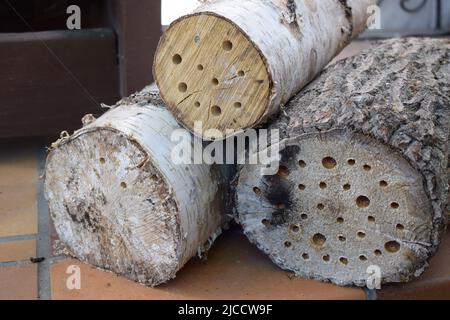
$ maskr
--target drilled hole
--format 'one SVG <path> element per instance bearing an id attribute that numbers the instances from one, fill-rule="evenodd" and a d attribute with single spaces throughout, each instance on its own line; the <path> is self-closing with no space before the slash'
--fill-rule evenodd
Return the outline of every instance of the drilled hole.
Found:
<path id="1" fill-rule="evenodd" d="M 326 242 L 326 237 L 323 235 L 319 233 L 318 233 L 314 235 L 312 239 L 313 243 L 318 246 L 323 246 Z"/>
<path id="2" fill-rule="evenodd" d="M 390 253 L 395 253 L 399 251 L 400 249 L 400 244 L 396 241 L 390 241 L 385 244 L 385 250 Z"/>
<path id="3" fill-rule="evenodd" d="M 324 204 L 318 204 L 317 207 L 319 210 L 324 210 L 325 206 Z"/>
<path id="4" fill-rule="evenodd" d="M 374 216 L 369 216 L 368 219 L 369 222 L 374 223 L 376 220 Z"/>
<path id="5" fill-rule="evenodd" d="M 300 190 L 303 191 L 306 189 L 306 186 L 302 184 L 300 184 L 299 187 Z"/>
<path id="6" fill-rule="evenodd" d="M 277 175 L 281 177 L 288 177 L 290 173 L 289 169 L 285 166 L 280 166 L 278 171 Z"/>
<path id="7" fill-rule="evenodd" d="M 227 40 L 222 43 L 222 48 L 226 51 L 231 51 L 233 47 L 233 43 L 231 41 Z"/>
<path id="8" fill-rule="evenodd" d="M 284 244 L 286 248 L 288 248 L 292 246 L 292 243 L 288 241 L 287 240 Z"/>
<path id="9" fill-rule="evenodd" d="M 374 252 L 375 256 L 381 256 L 382 254 L 381 250 L 375 250 Z"/>
<path id="10" fill-rule="evenodd" d="M 219 86 L 219 80 L 216 78 L 215 77 L 212 81 L 212 84 L 217 86 L 218 84 Z"/>
<path id="11" fill-rule="evenodd" d="M 351 189 L 351 185 L 349 184 L 345 184 L 343 187 L 343 188 L 345 191 L 349 191 Z"/>
<path id="12" fill-rule="evenodd" d="M 257 188 L 259 187 L 254 187 L 253 190 L 255 194 L 260 195 L 261 193 L 261 189 Z"/>
<path id="13" fill-rule="evenodd" d="M 306 214 L 302 214 L 301 217 L 302 220 L 307 220 L 308 219 L 308 215 Z"/>
<path id="14" fill-rule="evenodd" d="M 282 203 L 280 203 L 276 205 L 276 208 L 280 210 L 287 208 L 286 207 L 286 205 Z"/>
<path id="15" fill-rule="evenodd" d="M 238 102 L 235 102 L 233 106 L 234 106 L 235 109 L 241 109 L 242 107 L 242 103 Z"/>
<path id="16" fill-rule="evenodd" d="M 329 255 L 325 255 L 324 257 L 323 255 L 323 261 L 328 262 L 332 259 L 331 258 Z"/>
<path id="17" fill-rule="evenodd" d="M 396 228 L 398 231 L 403 231 L 405 229 L 404 225 L 400 224 L 398 224 L 397 223 Z"/>
<path id="18" fill-rule="evenodd" d="M 178 86 L 179 91 L 183 93 L 187 91 L 187 87 L 188 88 L 186 83 L 180 83 Z"/>
<path id="19" fill-rule="evenodd" d="M 300 227 L 297 225 L 292 225 L 291 227 L 291 231 L 295 233 L 298 233 L 300 231 Z"/>
<path id="20" fill-rule="evenodd" d="M 327 188 L 327 184 L 325 182 L 321 182 L 319 185 L 320 188 L 322 189 L 326 189 Z"/>
<path id="21" fill-rule="evenodd" d="M 348 265 L 348 263 L 349 263 L 347 258 L 343 257 L 342 257 L 338 260 L 344 265 Z"/>
<path id="22" fill-rule="evenodd" d="M 380 182 L 380 187 L 382 187 L 383 188 L 388 186 L 388 182 L 387 182 L 383 180 L 381 181 Z"/>
<path id="23" fill-rule="evenodd" d="M 120 186 L 125 189 L 126 187 L 127 189 L 127 184 L 125 182 L 121 182 Z"/>
<path id="24" fill-rule="evenodd" d="M 366 164 L 366 165 L 363 166 L 363 169 L 366 171 L 371 171 L 372 169 L 372 167 L 371 166 Z"/>
<path id="25" fill-rule="evenodd" d="M 99 160 L 101 164 L 105 164 L 106 162 L 105 158 L 101 157 L 103 158 L 100 158 Z"/>
<path id="26" fill-rule="evenodd" d="M 245 76 L 245 72 L 241 70 L 241 71 L 238 72 L 238 76 L 242 77 Z"/>
<path id="27" fill-rule="evenodd" d="M 370 206 L 370 199 L 368 197 L 364 196 L 359 196 L 356 201 L 357 206 L 360 208 L 366 208 Z"/>
<path id="28" fill-rule="evenodd" d="M 346 241 L 346 237 L 342 235 L 341 235 L 338 237 L 339 241 L 344 242 Z"/>
<path id="29" fill-rule="evenodd" d="M 399 208 L 399 204 L 395 202 L 391 203 L 391 208 L 394 209 L 398 209 Z"/>
<path id="30" fill-rule="evenodd" d="M 363 262 L 367 261 L 367 257 L 364 255 L 360 255 L 359 258 L 359 260 Z"/>
<path id="31" fill-rule="evenodd" d="M 199 108 L 201 105 L 201 103 L 197 101 L 194 103 L 195 107 Z"/>
<path id="32" fill-rule="evenodd" d="M 264 219 L 261 221 L 264 226 L 266 226 L 266 227 L 271 225 L 271 224 L 270 220 L 266 219 Z"/>
<path id="33" fill-rule="evenodd" d="M 305 161 L 303 160 L 301 160 L 297 163 L 299 163 L 299 165 L 301 168 L 305 168 L 307 165 Z"/>
<path id="34" fill-rule="evenodd" d="M 336 167 L 337 163 L 335 159 L 331 157 L 327 157 L 322 160 L 322 165 L 327 169 L 332 169 Z"/>
<path id="35" fill-rule="evenodd" d="M 199 71 L 203 71 L 204 70 L 204 66 L 200 64 L 197 66 L 197 68 Z"/>
<path id="36" fill-rule="evenodd" d="M 344 218 L 340 217 L 338 217 L 336 221 L 338 221 L 336 222 L 340 224 L 344 223 Z"/>
<path id="37" fill-rule="evenodd" d="M 309 260 L 310 259 L 309 254 L 305 253 L 303 255 L 302 253 L 302 258 L 305 260 Z"/>
<path id="38" fill-rule="evenodd" d="M 177 65 L 180 64 L 181 64 L 182 60 L 182 58 L 179 54 L 175 54 L 172 58 L 173 63 Z"/>
<path id="39" fill-rule="evenodd" d="M 221 108 L 218 106 L 212 106 L 211 109 L 211 113 L 215 116 L 220 116 L 222 112 Z"/>
<path id="40" fill-rule="evenodd" d="M 354 159 L 350 159 L 346 162 L 350 165 L 353 166 L 356 164 L 356 160 Z"/>
<path id="41" fill-rule="evenodd" d="M 366 237 L 366 233 L 361 231 L 360 230 L 357 234 L 358 238 L 363 239 Z"/>

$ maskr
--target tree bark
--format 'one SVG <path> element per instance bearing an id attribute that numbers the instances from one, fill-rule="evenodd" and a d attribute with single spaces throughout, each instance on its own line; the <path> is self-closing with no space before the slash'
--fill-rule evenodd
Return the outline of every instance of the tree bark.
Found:
<path id="1" fill-rule="evenodd" d="M 175 277 L 176 272 L 193 256 L 203 254 L 219 234 L 226 219 L 225 211 L 227 198 L 228 168 L 198 164 L 176 164 L 172 158 L 172 151 L 177 143 L 171 141 L 172 131 L 181 129 L 165 108 L 157 92 L 147 89 L 123 100 L 97 120 L 88 117 L 83 118 L 86 125 L 71 136 L 67 135 L 54 144 L 47 161 L 45 179 L 45 190 L 50 210 L 58 235 L 75 257 L 101 268 L 109 270 L 144 284 L 152 286 L 161 284 Z M 183 147 L 190 148 L 192 143 L 190 139 Z M 191 139 L 190 133 L 183 130 Z"/>
<path id="2" fill-rule="evenodd" d="M 238 130 L 257 126 L 279 112 L 281 106 L 309 82 L 355 37 L 366 28 L 369 6 L 376 4 L 376 0 L 326 0 L 322 1 L 300 0 L 218 0 L 209 2 L 198 8 L 193 14 L 185 16 L 172 23 L 159 42 L 154 64 L 154 74 L 164 100 L 179 122 L 192 131 L 206 139 L 217 139 L 234 134 Z M 203 121 L 203 131 L 195 129 L 195 121 Z"/>
<path id="3" fill-rule="evenodd" d="M 450 121 L 450 45 L 442 40 L 395 39 L 384 42 L 354 57 L 346 59 L 331 66 L 299 95 L 292 100 L 269 129 L 279 129 L 282 139 L 281 166 L 277 176 L 261 176 L 259 166 L 243 166 L 237 182 L 236 198 L 238 218 L 250 240 L 270 256 L 276 264 L 303 277 L 333 282 L 340 285 L 366 286 L 368 266 L 379 266 L 383 282 L 405 282 L 421 274 L 440 243 L 440 236 L 445 226 L 445 216 L 448 199 L 448 168 Z"/>

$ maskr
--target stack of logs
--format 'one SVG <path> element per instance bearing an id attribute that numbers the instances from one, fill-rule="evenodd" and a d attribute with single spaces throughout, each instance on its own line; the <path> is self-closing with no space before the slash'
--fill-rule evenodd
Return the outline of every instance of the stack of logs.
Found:
<path id="1" fill-rule="evenodd" d="M 208 250 L 232 216 L 241 224 L 246 235 L 278 265 L 302 277 L 334 282 L 340 285 L 366 286 L 368 266 L 380 267 L 383 282 L 405 282 L 421 274 L 438 247 L 447 216 L 450 119 L 450 44 L 442 40 L 422 39 L 387 40 L 354 57 L 338 62 L 319 74 L 348 43 L 365 29 L 374 0 L 215 0 L 202 5 L 194 13 L 176 20 L 162 36 L 154 63 L 154 74 L 160 93 L 153 86 L 122 100 L 97 120 L 90 116 L 83 118 L 83 128 L 70 135 L 66 134 L 53 145 L 47 161 L 45 184 L 50 211 L 60 238 L 76 258 L 153 287 L 171 280 L 189 259 Z M 260 126 L 280 131 L 280 166 L 276 175 L 261 175 L 263 165 L 248 164 L 238 167 L 194 162 L 203 153 L 194 145 L 207 146 L 210 140 L 235 139 L 244 130 Z M 174 160 L 174 152 L 189 153 L 188 162 L 181 164 Z"/>

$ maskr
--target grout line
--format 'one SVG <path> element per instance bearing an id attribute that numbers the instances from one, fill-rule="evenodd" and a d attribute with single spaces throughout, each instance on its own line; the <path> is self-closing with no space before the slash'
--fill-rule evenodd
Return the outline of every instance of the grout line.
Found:
<path id="1" fill-rule="evenodd" d="M 379 300 L 378 299 L 377 290 L 368 289 L 366 286 L 364 289 L 366 297 L 366 300 L 373 301 Z"/>
<path id="2" fill-rule="evenodd" d="M 14 236 L 0 237 L 0 243 L 3 243 L 17 241 L 22 241 L 37 240 L 37 235 L 17 235 L 19 236 Z"/>
<path id="3" fill-rule="evenodd" d="M 9 267 L 20 266 L 33 264 L 30 259 L 26 259 L 28 260 L 9 261 L 7 262 L 0 262 L 0 267 Z"/>
<path id="4" fill-rule="evenodd" d="M 0 268 L 3 267 L 9 267 L 26 265 L 38 263 L 43 263 L 41 262 L 33 262 L 31 259 L 36 257 L 30 257 L 30 259 L 19 260 L 11 261 L 6 261 L 0 262 Z M 70 259 L 70 257 L 62 255 L 58 255 L 60 256 L 54 256 L 47 258 L 44 259 L 49 262 L 50 265 L 64 260 Z"/>
<path id="5" fill-rule="evenodd" d="M 52 264 L 65 260 L 71 259 L 71 257 L 63 255 L 59 255 L 57 256 L 53 256 L 48 259 L 48 262 L 49 260 L 50 264 Z"/>
<path id="6" fill-rule="evenodd" d="M 45 260 L 38 264 L 38 298 L 41 300 L 51 300 L 51 283 L 50 268 L 52 251 L 51 251 L 50 228 L 50 218 L 47 205 L 44 194 L 44 184 L 42 179 L 38 178 L 37 188 L 38 214 L 38 231 L 39 233 L 37 241 L 37 257 L 45 257 Z M 42 176 L 45 170 L 46 152 L 44 148 L 39 147 L 37 152 L 38 164 L 38 177 Z"/>

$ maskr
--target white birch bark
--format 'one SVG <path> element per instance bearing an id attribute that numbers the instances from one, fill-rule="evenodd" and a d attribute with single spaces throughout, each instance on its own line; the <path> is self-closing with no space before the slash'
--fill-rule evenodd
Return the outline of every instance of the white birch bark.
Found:
<path id="1" fill-rule="evenodd" d="M 207 1 L 192 14 L 181 18 L 173 23 L 174 24 L 187 18 L 201 14 L 212 15 L 225 19 L 242 31 L 259 51 L 266 63 L 271 83 L 271 90 L 265 111 L 257 122 L 247 124 L 252 126 L 265 121 L 271 116 L 279 112 L 280 106 L 285 103 L 308 83 L 355 37 L 365 30 L 368 18 L 368 7 L 376 4 L 377 0 L 323 0 L 319 1 L 311 0 L 218 0 Z"/>
<path id="2" fill-rule="evenodd" d="M 45 179 L 45 190 L 52 218 L 59 236 L 73 254 L 81 260 L 124 276 L 147 285 L 155 286 L 174 278 L 176 273 L 189 259 L 207 249 L 211 243 L 219 234 L 224 221 L 224 208 L 226 197 L 226 180 L 217 167 L 205 165 L 178 165 L 173 162 L 171 153 L 177 143 L 170 140 L 172 132 L 180 128 L 163 105 L 157 93 L 146 90 L 123 100 L 97 120 L 84 118 L 90 124 L 55 143 L 47 161 Z"/>

